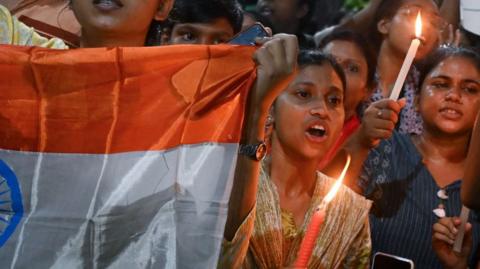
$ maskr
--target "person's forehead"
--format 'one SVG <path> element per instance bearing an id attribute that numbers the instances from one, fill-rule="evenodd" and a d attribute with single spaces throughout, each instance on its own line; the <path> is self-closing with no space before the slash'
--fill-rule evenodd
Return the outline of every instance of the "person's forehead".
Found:
<path id="1" fill-rule="evenodd" d="M 464 57 L 454 56 L 456 57 L 451 57 L 447 58 L 438 64 L 432 71 L 429 75 L 429 77 L 436 77 L 440 76 L 447 77 L 458 80 L 462 80 L 466 79 L 479 81 L 480 77 L 480 72 L 471 60 Z"/>
<path id="2" fill-rule="evenodd" d="M 296 83 L 310 83 L 314 85 L 323 86 L 334 86 L 342 88 L 342 82 L 339 76 L 334 69 L 329 63 L 324 62 L 321 64 L 310 64 L 303 67 L 300 70 L 294 81 Z"/>
<path id="3" fill-rule="evenodd" d="M 431 0 L 404 0 L 401 6 L 401 8 L 406 7 L 417 7 L 423 10 L 434 13 L 438 13 L 438 7 L 436 3 L 435 5 L 435 2 Z"/>
<path id="4" fill-rule="evenodd" d="M 366 60 L 365 56 L 362 51 L 358 46 L 357 44 L 351 41 L 345 40 L 333 40 L 327 44 L 323 50 L 327 53 L 331 54 L 335 57 L 347 58 L 352 59 L 357 61 L 366 62 Z"/>

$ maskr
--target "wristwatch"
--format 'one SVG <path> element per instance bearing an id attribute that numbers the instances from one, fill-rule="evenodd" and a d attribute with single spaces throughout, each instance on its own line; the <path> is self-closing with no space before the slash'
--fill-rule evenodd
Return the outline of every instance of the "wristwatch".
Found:
<path id="1" fill-rule="evenodd" d="M 267 147 L 266 145 L 263 141 L 256 144 L 240 144 L 239 153 L 240 154 L 246 156 L 255 161 L 261 161 L 265 157 L 267 152 Z"/>

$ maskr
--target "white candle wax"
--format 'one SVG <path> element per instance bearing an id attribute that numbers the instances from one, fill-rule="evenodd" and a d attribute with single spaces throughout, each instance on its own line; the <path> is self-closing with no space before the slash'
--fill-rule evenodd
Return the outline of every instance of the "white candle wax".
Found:
<path id="1" fill-rule="evenodd" d="M 470 211 L 467 207 L 463 206 L 461 212 L 460 217 L 461 221 L 461 225 L 458 231 L 458 233 L 454 242 L 453 250 L 458 253 L 461 253 L 462 246 L 464 238 L 465 232 L 465 226 L 468 221 L 468 219 Z"/>
<path id="2" fill-rule="evenodd" d="M 395 83 L 393 90 L 392 90 L 390 95 L 390 99 L 394 100 L 398 100 L 401 91 L 403 87 L 404 83 L 409 71 L 412 64 L 414 60 L 419 47 L 421 43 L 419 39 L 415 38 L 412 42 L 408 51 L 405 59 L 402 66 L 399 74 Z"/>

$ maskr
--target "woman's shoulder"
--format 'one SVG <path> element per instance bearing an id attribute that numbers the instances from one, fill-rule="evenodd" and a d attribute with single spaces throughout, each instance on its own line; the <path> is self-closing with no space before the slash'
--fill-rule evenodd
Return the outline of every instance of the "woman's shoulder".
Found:
<path id="1" fill-rule="evenodd" d="M 58 38 L 54 38 L 48 39 L 39 35 L 39 34 L 34 31 L 34 29 L 26 25 L 19 21 L 16 17 L 12 15 L 6 7 L 0 5 L 0 44 L 18 45 L 31 46 L 38 46 L 46 48 L 64 49 L 68 49 L 68 47 L 62 40 Z"/>
<path id="2" fill-rule="evenodd" d="M 4 6 L 0 4 L 0 18 L 3 19 L 8 19 L 10 18 L 11 20 L 11 14 L 8 9 Z"/>
<path id="3" fill-rule="evenodd" d="M 13 24 L 12 16 L 7 8 L 2 5 L 0 5 L 0 44 L 11 44 L 12 40 L 12 36 Z"/>

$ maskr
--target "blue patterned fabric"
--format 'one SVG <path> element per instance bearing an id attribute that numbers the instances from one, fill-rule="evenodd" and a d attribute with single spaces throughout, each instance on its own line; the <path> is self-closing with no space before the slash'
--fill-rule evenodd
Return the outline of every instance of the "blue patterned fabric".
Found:
<path id="1" fill-rule="evenodd" d="M 392 139 L 383 141 L 377 148 L 372 150 L 364 164 L 359 184 L 364 190 L 366 196 L 374 201 L 370 217 L 372 244 L 372 254 L 380 251 L 411 259 L 415 264 L 415 268 L 442 268 L 431 246 L 432 228 L 438 219 L 431 210 L 437 208 L 441 201 L 437 194 L 440 189 L 432 176 L 422 161 L 422 157 L 413 143 L 410 136 L 394 132 Z M 447 217 L 459 216 L 462 206 L 460 198 L 461 179 L 444 188 L 449 198 L 443 201 Z M 472 254 L 470 258 L 470 266 L 474 266 L 480 240 L 480 221 L 478 212 L 471 212 L 469 221 L 473 224 L 473 238 L 474 244 Z"/>

